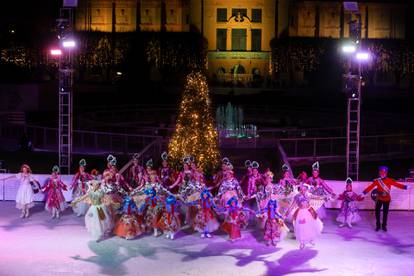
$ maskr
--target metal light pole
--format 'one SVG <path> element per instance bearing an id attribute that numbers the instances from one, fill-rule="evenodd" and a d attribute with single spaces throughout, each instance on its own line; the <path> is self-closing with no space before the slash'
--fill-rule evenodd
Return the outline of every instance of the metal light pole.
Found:
<path id="1" fill-rule="evenodd" d="M 346 158 L 347 176 L 357 181 L 359 177 L 360 136 L 360 123 L 361 89 L 362 80 L 361 69 L 361 60 L 358 58 L 359 50 L 361 46 L 361 16 L 359 11 L 357 2 L 344 2 L 344 9 L 349 12 L 355 19 L 349 21 L 349 35 L 351 40 L 349 44 L 342 47 L 343 52 L 348 55 L 348 71 L 344 76 L 344 91 L 348 95 L 347 104 L 347 137 Z M 357 71 L 353 73 L 352 59 L 355 52 L 358 63 Z"/>
<path id="2" fill-rule="evenodd" d="M 58 128 L 59 166 L 64 173 L 70 173 L 72 158 L 72 148 L 73 140 L 72 136 L 73 132 L 73 78 L 74 73 L 73 62 L 73 50 L 76 45 L 75 41 L 73 39 L 73 12 L 77 4 L 77 0 L 63 0 L 63 6 L 60 10 L 60 17 L 57 21 L 58 35 L 58 39 L 60 40 L 62 49 L 59 61 L 59 109 Z"/>

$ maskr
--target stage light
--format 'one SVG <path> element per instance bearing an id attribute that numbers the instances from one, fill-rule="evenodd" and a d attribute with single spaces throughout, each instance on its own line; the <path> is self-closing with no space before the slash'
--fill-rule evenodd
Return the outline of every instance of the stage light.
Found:
<path id="1" fill-rule="evenodd" d="M 51 49 L 50 54 L 53 56 L 61 56 L 62 54 L 62 53 L 61 49 Z"/>
<path id="2" fill-rule="evenodd" d="M 347 45 L 343 45 L 342 48 L 342 52 L 346 54 L 354 53 L 356 50 L 356 46 L 352 44 L 345 44 Z"/>
<path id="3" fill-rule="evenodd" d="M 118 75 L 119 76 L 123 75 L 122 74 L 122 72 L 119 71 L 115 73 Z"/>
<path id="4" fill-rule="evenodd" d="M 62 44 L 64 48 L 74 48 L 76 45 L 75 41 L 73 40 L 64 40 Z"/>
<path id="5" fill-rule="evenodd" d="M 358 52 L 356 55 L 356 59 L 359 61 L 366 61 L 370 59 L 370 54 L 367 52 Z"/>

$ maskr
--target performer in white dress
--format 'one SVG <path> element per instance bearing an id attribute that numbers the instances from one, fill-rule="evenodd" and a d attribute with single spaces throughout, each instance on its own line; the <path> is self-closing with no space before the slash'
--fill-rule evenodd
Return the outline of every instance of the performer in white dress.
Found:
<path id="1" fill-rule="evenodd" d="M 38 191 L 40 190 L 40 186 L 37 180 L 32 177 L 32 173 L 31 168 L 26 164 L 21 165 L 20 173 L 15 174 L 1 180 L 5 180 L 16 177 L 20 182 L 20 184 L 16 196 L 16 208 L 21 210 L 21 218 L 27 218 L 29 215 L 29 209 L 34 206 L 34 191 L 32 190 Z"/>
<path id="2" fill-rule="evenodd" d="M 96 180 L 91 180 L 91 187 L 86 194 L 78 198 L 71 203 L 72 207 L 76 207 L 79 202 L 86 200 L 91 205 L 87 212 L 85 216 L 85 224 L 87 231 L 91 234 L 94 239 L 98 241 L 110 233 L 113 227 L 112 217 L 107 206 L 114 203 L 109 196 L 106 195 L 104 191 L 100 187 L 100 181 Z M 115 204 L 116 207 L 120 207 L 118 206 Z"/>

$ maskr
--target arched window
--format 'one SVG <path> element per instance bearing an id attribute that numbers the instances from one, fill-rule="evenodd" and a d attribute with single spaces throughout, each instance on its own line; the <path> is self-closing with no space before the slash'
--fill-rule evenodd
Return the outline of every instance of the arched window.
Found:
<path id="1" fill-rule="evenodd" d="M 245 74 L 245 69 L 241 64 L 237 64 L 232 68 L 231 72 L 234 74 Z"/>

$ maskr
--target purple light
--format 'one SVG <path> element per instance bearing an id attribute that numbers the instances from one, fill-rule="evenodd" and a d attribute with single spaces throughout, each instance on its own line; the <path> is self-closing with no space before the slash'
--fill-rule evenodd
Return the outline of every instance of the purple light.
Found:
<path id="1" fill-rule="evenodd" d="M 356 59 L 359 61 L 366 61 L 370 59 L 370 54 L 367 52 L 360 52 L 356 53 Z"/>

